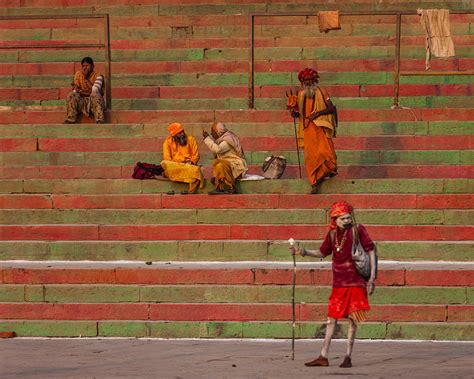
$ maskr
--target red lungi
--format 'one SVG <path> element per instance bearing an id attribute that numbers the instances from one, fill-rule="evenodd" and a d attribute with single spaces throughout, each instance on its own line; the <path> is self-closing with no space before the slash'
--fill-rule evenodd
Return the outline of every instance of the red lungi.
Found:
<path id="1" fill-rule="evenodd" d="M 352 313 L 356 311 L 366 311 L 371 310 L 368 301 L 366 288 L 360 287 L 341 287 L 339 288 L 332 288 L 328 305 L 328 317 L 337 319 L 346 318 Z"/>

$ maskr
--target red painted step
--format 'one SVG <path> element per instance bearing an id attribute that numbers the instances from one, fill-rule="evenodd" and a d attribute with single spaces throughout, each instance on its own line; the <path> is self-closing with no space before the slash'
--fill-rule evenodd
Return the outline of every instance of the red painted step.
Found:
<path id="1" fill-rule="evenodd" d="M 0 138 L 0 152 L 17 151 L 70 152 L 107 152 L 130 151 L 152 151 L 161 152 L 164 138 L 137 137 L 127 138 L 119 138 L 113 137 L 110 138 Z M 449 135 L 447 136 L 387 136 L 369 137 L 347 136 L 339 137 L 334 140 L 336 150 L 464 150 L 474 148 L 474 137 L 469 135 Z M 294 137 L 244 137 L 240 140 L 247 151 L 274 150 L 294 150 Z M 197 137 L 201 152 L 207 150 L 202 142 L 201 138 Z"/>
<path id="2" fill-rule="evenodd" d="M 317 196 L 302 194 L 244 194 L 237 196 L 221 196 L 218 202 L 206 194 L 186 197 L 161 194 L 127 194 L 87 195 L 69 195 L 53 194 L 49 195 L 29 194 L 13 195 L 0 195 L 0 208 L 7 209 L 295 209 L 295 205 L 300 209 L 327 209 L 335 202 L 344 200 L 349 202 L 357 209 L 474 209 L 474 196 L 467 194 L 444 194 L 440 195 L 432 194 L 335 194 L 327 195 L 321 194 Z"/>
<path id="3" fill-rule="evenodd" d="M 193 99 L 200 98 L 204 99 L 217 98 L 246 98 L 248 94 L 248 86 L 204 86 L 200 87 L 190 86 L 183 87 L 179 86 L 123 87 L 113 87 L 113 99 Z M 428 84 L 401 84 L 400 89 L 400 96 L 470 96 L 474 91 L 474 85 L 468 84 L 444 84 L 440 85 Z M 70 91 L 70 88 L 0 88 L 0 100 L 10 101 L 15 100 L 58 100 L 65 99 Z M 328 85 L 324 88 L 334 97 L 393 97 L 394 85 Z M 288 86 L 260 86 L 255 88 L 255 98 L 280 98 Z"/>
<path id="4" fill-rule="evenodd" d="M 292 306 L 288 304 L 219 304 L 207 303 L 180 304 L 166 303 L 159 304 L 141 303 L 128 303 L 122 304 L 110 303 L 88 304 L 19 303 L 0 303 L 0 319 L 77 320 L 134 320 L 197 321 L 287 321 L 292 320 Z M 418 321 L 431 322 L 460 321 L 458 317 L 454 316 L 455 320 L 447 320 L 450 311 L 456 312 L 457 306 L 445 305 L 371 305 L 368 321 Z M 303 321 L 324 320 L 327 316 L 327 304 L 296 304 L 296 321 Z M 463 306 L 463 312 L 474 310 L 474 306 Z"/>
<path id="5" fill-rule="evenodd" d="M 207 73 L 244 73 L 248 72 L 248 63 L 245 59 L 236 61 L 181 61 L 131 62 L 113 62 L 113 74 L 131 74 L 193 73 L 203 70 Z M 0 75 L 71 75 L 80 68 L 80 64 L 76 62 L 39 62 L 35 63 L 0 63 Z M 345 60 L 319 60 L 316 66 L 318 70 L 326 72 L 360 72 L 381 71 L 394 72 L 394 59 L 361 59 L 359 60 L 351 60 L 351 64 L 347 65 Z M 255 65 L 255 72 L 298 72 L 303 66 L 314 66 L 314 60 L 283 60 L 261 61 L 256 60 Z M 456 71 L 472 70 L 474 66 L 474 58 L 459 58 L 452 60 L 436 60 L 432 61 L 433 70 Z M 233 46 L 238 47 L 242 46 L 247 47 L 248 39 L 196 39 L 192 39 L 186 48 L 212 43 L 217 46 L 228 48 Z M 423 59 L 404 59 L 401 63 L 401 71 L 416 71 L 425 66 Z M 152 46 L 163 44 L 164 43 L 149 40 L 140 42 Z M 104 71 L 103 62 L 97 62 L 96 66 L 98 71 Z M 122 48 L 126 48 L 130 41 L 116 41 L 122 44 Z M 376 87 L 376 85 L 368 85 L 367 87 Z M 393 96 L 393 92 L 385 96 Z M 443 83 L 442 87 L 449 86 Z"/>
<path id="6" fill-rule="evenodd" d="M 230 122 L 290 122 L 291 118 L 286 110 L 277 111 L 267 110 L 217 110 L 213 111 L 205 110 L 184 110 L 179 112 L 179 118 L 174 110 L 158 111 L 123 111 L 113 111 L 108 115 L 111 123 L 164 123 L 175 122 L 178 118 L 181 123 L 211 123 L 215 121 Z M 376 109 L 372 110 L 352 109 L 341 110 L 339 115 L 340 121 L 383 121 L 387 122 L 394 121 L 472 121 L 474 117 L 474 109 L 468 108 L 418 108 L 414 109 Z M 0 111 L 0 124 L 46 124 L 63 123 L 65 116 L 65 111 Z"/>
<path id="7" fill-rule="evenodd" d="M 327 225 L 272 225 L 238 224 L 216 225 L 195 224 L 183 225 L 82 225 L 0 225 L 0 240 L 89 240 L 122 241 L 183 240 L 286 240 L 291 237 L 301 240 L 323 239 L 327 232 Z M 474 232 L 474 226 L 431 226 L 426 225 L 406 226 L 368 225 L 372 239 L 380 241 L 462 241 L 471 240 Z"/>
<path id="8" fill-rule="evenodd" d="M 374 179 L 381 178 L 385 179 L 428 178 L 434 179 L 453 178 L 472 178 L 474 175 L 472 166 L 452 165 L 423 165 L 419 166 L 403 165 L 382 165 L 344 166 L 340 165 L 338 168 L 338 179 Z M 0 167 L 0 179 L 18 179 L 18 171 L 21 167 L 21 175 L 22 179 L 129 179 L 133 170 L 133 166 L 56 166 L 8 166 Z M 292 165 L 287 165 L 282 179 L 299 179 L 299 171 L 298 166 Z M 261 165 L 249 165 L 249 174 L 261 174 Z M 202 169 L 205 177 L 212 177 L 212 167 L 205 165 Z M 302 167 L 302 176 L 306 178 L 306 173 L 304 167 Z"/>
<path id="9" fill-rule="evenodd" d="M 293 268 L 258 268 L 257 262 L 255 268 L 231 268 L 227 267 L 211 268 L 205 266 L 195 267 L 165 268 L 149 266 L 143 267 L 134 267 L 96 268 L 92 267 L 82 268 L 15 268 L 8 267 L 0 268 L 0 283 L 7 284 L 143 284 L 152 285 L 209 284 L 244 285 L 290 285 L 292 282 Z M 382 266 L 379 270 L 377 281 L 378 286 L 431 286 L 472 287 L 474 283 L 474 270 L 470 269 L 461 270 L 448 268 L 443 270 L 435 269 L 419 269 L 407 268 L 389 269 Z M 330 268 L 299 268 L 297 274 L 297 285 L 306 285 L 328 286 L 332 285 L 332 273 Z"/>

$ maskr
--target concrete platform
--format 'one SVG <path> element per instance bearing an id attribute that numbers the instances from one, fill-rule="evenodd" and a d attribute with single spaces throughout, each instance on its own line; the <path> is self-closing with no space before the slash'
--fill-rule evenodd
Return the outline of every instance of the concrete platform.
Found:
<path id="1" fill-rule="evenodd" d="M 357 341 L 353 355 L 353 368 L 343 369 L 337 367 L 344 357 L 345 341 L 334 341 L 330 355 L 330 368 L 306 368 L 303 363 L 314 358 L 319 352 L 322 340 L 296 341 L 295 360 L 291 361 L 291 341 L 261 340 L 212 340 L 101 339 L 18 339 L 0 340 L 0 375 L 3 379 L 18 378 L 185 378 L 315 378 L 360 378 L 364 377 L 383 378 L 405 377 L 416 378 L 463 378 L 472 377 L 474 370 L 472 359 L 474 352 L 474 342 L 427 342 Z"/>

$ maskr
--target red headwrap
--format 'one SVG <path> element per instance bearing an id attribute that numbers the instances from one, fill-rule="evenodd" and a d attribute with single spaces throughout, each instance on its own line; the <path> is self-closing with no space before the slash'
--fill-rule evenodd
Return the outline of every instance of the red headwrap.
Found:
<path id="1" fill-rule="evenodd" d="M 311 68 L 305 68 L 298 73 L 298 78 L 301 83 L 306 80 L 311 80 L 316 82 L 318 80 L 319 76 L 318 72 L 315 70 Z"/>
<path id="2" fill-rule="evenodd" d="M 330 229 L 334 229 L 337 227 L 336 223 L 336 219 L 341 216 L 347 214 L 351 214 L 353 211 L 353 207 L 348 203 L 344 201 L 339 202 L 335 203 L 331 206 L 330 215 Z"/>

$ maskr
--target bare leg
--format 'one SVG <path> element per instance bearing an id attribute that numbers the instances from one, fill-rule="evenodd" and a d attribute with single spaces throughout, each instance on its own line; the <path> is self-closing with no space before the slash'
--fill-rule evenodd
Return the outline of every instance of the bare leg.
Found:
<path id="1" fill-rule="evenodd" d="M 330 346 L 333 335 L 337 324 L 337 320 L 333 318 L 328 318 L 326 332 L 324 341 L 323 346 L 321 352 L 321 356 L 326 357 L 327 359 L 328 355 Z"/>
<path id="2" fill-rule="evenodd" d="M 328 318 L 325 337 L 323 345 L 320 356 L 314 360 L 310 362 L 304 364 L 311 367 L 316 366 L 322 366 L 324 367 L 329 366 L 329 362 L 327 358 L 331 341 L 337 324 L 337 320 L 333 318 Z"/>
<path id="3" fill-rule="evenodd" d="M 348 335 L 347 346 L 346 355 L 343 362 L 342 363 L 339 367 L 347 368 L 352 367 L 351 358 L 353 347 L 355 340 L 357 329 L 357 323 L 349 317 L 349 326 Z"/>

